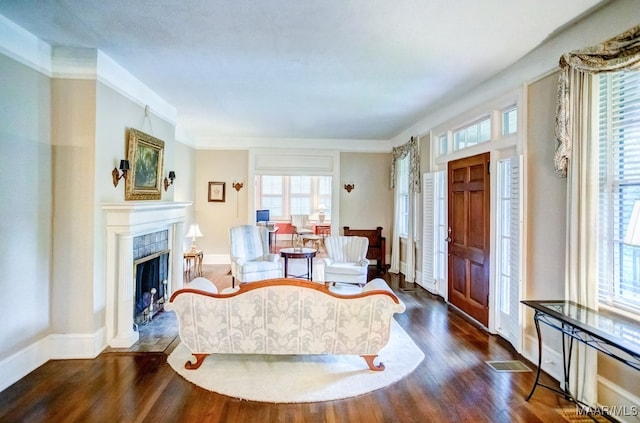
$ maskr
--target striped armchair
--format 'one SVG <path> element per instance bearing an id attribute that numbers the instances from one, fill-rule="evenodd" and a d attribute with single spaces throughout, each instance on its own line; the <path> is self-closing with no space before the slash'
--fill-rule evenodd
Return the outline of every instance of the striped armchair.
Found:
<path id="1" fill-rule="evenodd" d="M 270 254 L 268 244 L 268 232 L 265 226 L 242 225 L 230 228 L 230 246 L 232 285 L 234 287 L 236 278 L 243 283 L 266 279 L 277 278 L 283 277 L 283 267 L 278 254 Z"/>
<path id="2" fill-rule="evenodd" d="M 367 273 L 369 261 L 366 257 L 368 246 L 368 238 L 356 236 L 327 236 L 325 239 L 325 246 L 328 257 L 324 259 L 324 265 L 325 282 L 335 282 L 354 283 L 360 286 L 364 285 L 367 281 Z"/>

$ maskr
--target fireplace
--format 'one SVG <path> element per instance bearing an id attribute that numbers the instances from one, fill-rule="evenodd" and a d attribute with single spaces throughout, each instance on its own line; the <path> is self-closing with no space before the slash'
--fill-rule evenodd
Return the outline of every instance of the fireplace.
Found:
<path id="1" fill-rule="evenodd" d="M 139 336 L 135 328 L 136 323 L 135 310 L 144 305 L 143 310 L 151 305 L 152 313 L 159 307 L 158 301 L 168 297 L 174 291 L 182 287 L 184 228 L 186 209 L 192 203 L 184 202 L 132 202 L 106 204 L 102 205 L 106 218 L 106 278 L 105 317 L 106 343 L 113 348 L 128 348 L 138 340 Z M 138 302 L 137 274 L 153 272 L 146 267 L 156 265 L 144 264 L 142 269 L 136 269 L 137 265 L 150 261 L 142 258 L 152 256 L 160 260 L 157 266 L 160 274 L 151 278 L 159 281 L 160 285 L 141 288 L 142 302 Z M 155 303 L 149 302 L 152 288 L 156 291 L 154 295 Z M 164 261 L 166 265 L 160 264 Z"/>
<path id="2" fill-rule="evenodd" d="M 133 268 L 135 285 L 134 286 L 134 316 L 133 320 L 136 325 L 149 323 L 157 313 L 163 309 L 164 303 L 168 298 L 169 257 L 170 253 L 168 246 L 168 230 L 165 230 L 134 237 L 133 242 L 133 254 L 134 264 Z"/>
<path id="3" fill-rule="evenodd" d="M 164 304 L 168 299 L 168 291 L 167 284 L 169 251 L 161 253 L 157 253 L 151 256 L 146 257 L 136 262 L 134 272 L 135 284 L 134 307 L 134 323 L 137 325 L 149 323 L 157 313 L 163 310 Z"/>

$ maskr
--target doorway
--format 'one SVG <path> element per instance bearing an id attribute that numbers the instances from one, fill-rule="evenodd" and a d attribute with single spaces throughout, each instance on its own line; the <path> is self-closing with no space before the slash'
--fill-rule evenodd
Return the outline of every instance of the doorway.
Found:
<path id="1" fill-rule="evenodd" d="M 490 154 L 489 152 L 448 162 L 448 226 L 447 233 L 448 251 L 448 298 L 450 303 L 463 311 L 486 327 L 488 326 L 489 308 L 490 264 L 490 183 L 489 166 Z"/>

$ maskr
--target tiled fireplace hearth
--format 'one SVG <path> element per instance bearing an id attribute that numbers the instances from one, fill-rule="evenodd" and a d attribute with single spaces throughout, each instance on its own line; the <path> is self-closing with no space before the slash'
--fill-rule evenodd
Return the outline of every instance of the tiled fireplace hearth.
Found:
<path id="1" fill-rule="evenodd" d="M 114 348 L 128 348 L 138 340 L 138 333 L 134 329 L 135 290 L 134 267 L 134 260 L 140 256 L 140 240 L 161 233 L 166 233 L 166 248 L 169 254 L 169 268 L 166 287 L 169 293 L 182 287 L 184 224 L 186 216 L 186 208 L 192 203 L 184 202 L 126 202 L 128 203 L 103 204 L 101 208 L 105 209 L 107 239 L 106 254 L 106 332 L 108 345 Z"/>

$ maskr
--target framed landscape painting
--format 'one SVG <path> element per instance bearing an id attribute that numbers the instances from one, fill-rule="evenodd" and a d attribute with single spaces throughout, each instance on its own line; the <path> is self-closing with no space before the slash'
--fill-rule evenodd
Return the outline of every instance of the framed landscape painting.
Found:
<path id="1" fill-rule="evenodd" d="M 161 188 L 164 159 L 164 141 L 158 139 L 141 131 L 134 129 L 129 129 L 128 158 L 131 168 L 126 180 L 125 189 L 125 200 L 157 200 L 161 199 Z"/>

